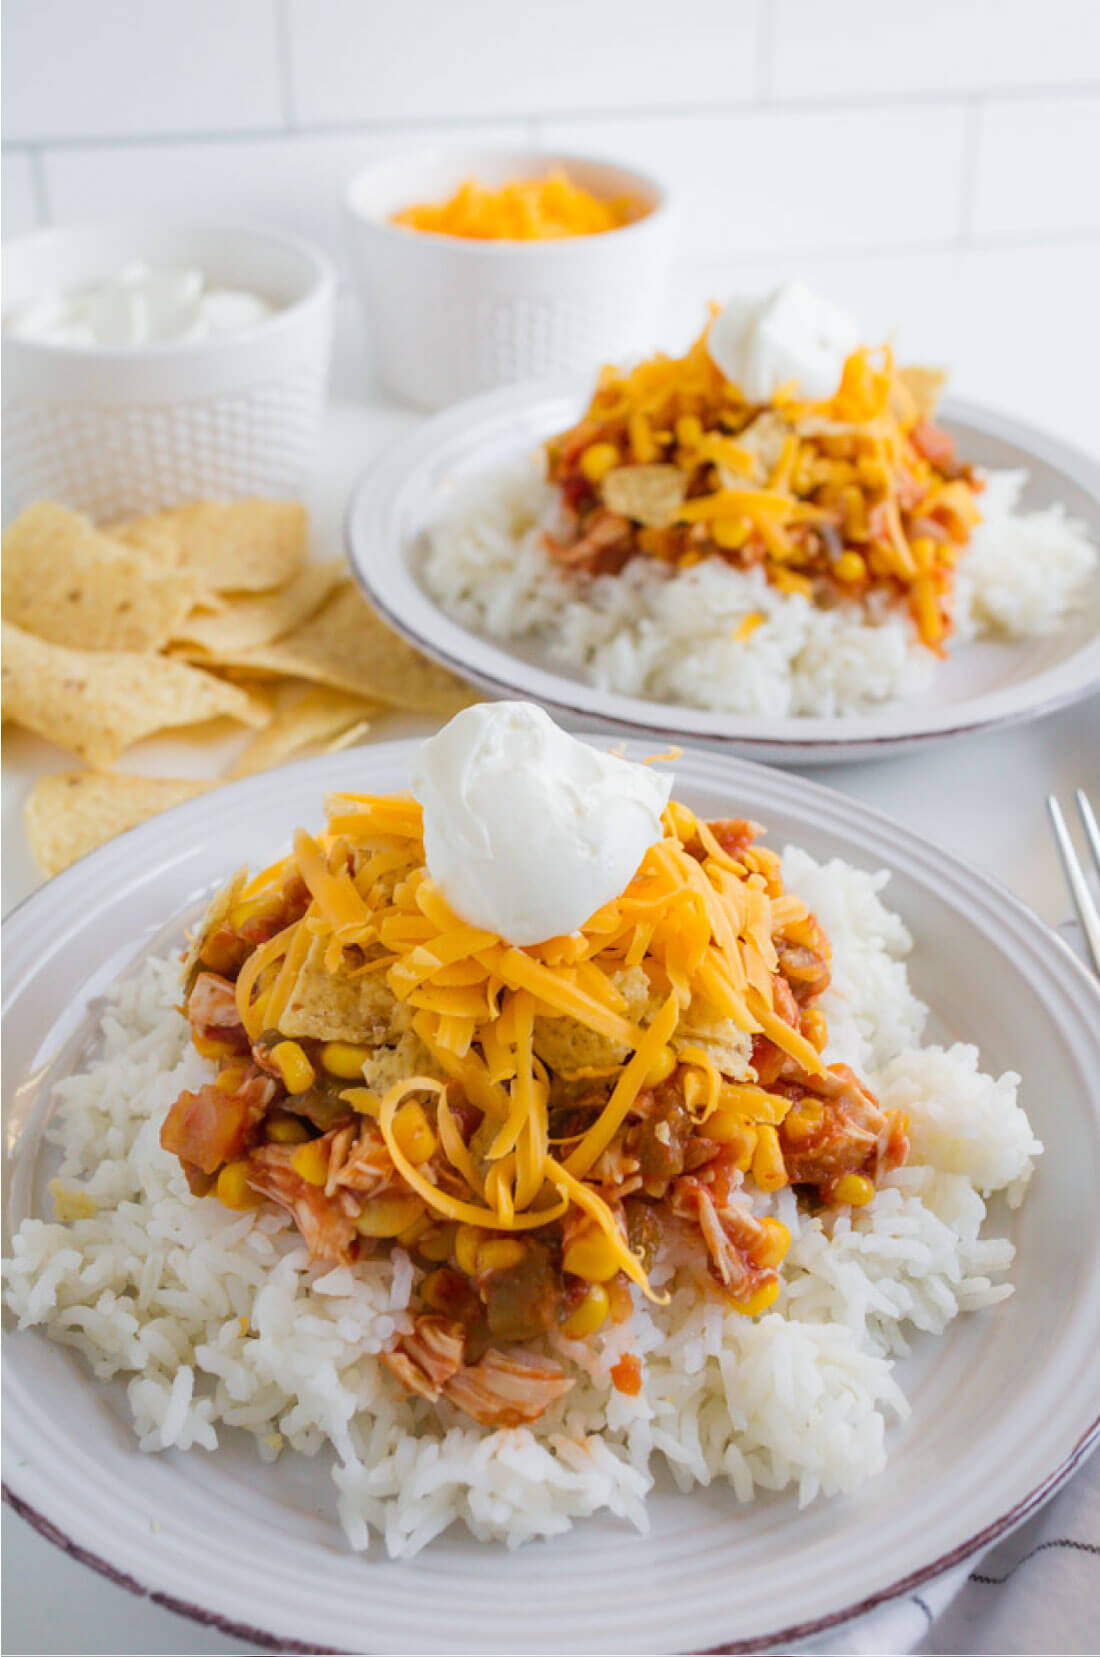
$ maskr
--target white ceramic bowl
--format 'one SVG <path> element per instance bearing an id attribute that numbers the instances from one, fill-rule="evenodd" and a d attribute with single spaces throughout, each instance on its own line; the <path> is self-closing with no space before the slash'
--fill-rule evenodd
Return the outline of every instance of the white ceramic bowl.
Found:
<path id="1" fill-rule="evenodd" d="M 663 190 L 651 177 L 607 162 L 533 150 L 432 151 L 370 166 L 353 179 L 347 193 L 346 224 L 352 271 L 364 306 L 368 336 L 377 370 L 387 390 L 415 406 L 431 410 L 498 386 L 561 373 L 590 371 L 604 360 L 628 357 L 653 348 L 665 262 L 669 217 Z M 538 177 L 563 167 L 575 182 L 603 198 L 630 196 L 649 210 L 633 223 L 608 232 L 549 241 L 482 241 L 416 231 L 389 222 L 391 213 L 417 202 L 444 200 L 469 176 L 490 187 L 518 177 Z"/>
<path id="2" fill-rule="evenodd" d="M 5 244 L 4 309 L 49 289 L 80 287 L 113 275 L 131 259 L 198 266 L 212 283 L 256 292 L 277 308 L 274 315 L 251 327 L 204 340 L 126 347 L 84 347 L 3 337 L 3 408 L 6 488 L 15 507 L 37 499 L 56 499 L 102 520 L 207 498 L 295 495 L 300 489 L 319 431 L 331 343 L 334 278 L 327 260 L 303 241 L 265 230 L 105 222 L 40 231 Z"/>

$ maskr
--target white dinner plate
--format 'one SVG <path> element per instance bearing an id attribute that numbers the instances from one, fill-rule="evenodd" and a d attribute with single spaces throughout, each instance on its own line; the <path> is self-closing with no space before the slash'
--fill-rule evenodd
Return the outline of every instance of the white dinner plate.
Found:
<path id="1" fill-rule="evenodd" d="M 493 474 L 532 457 L 544 438 L 573 424 L 591 389 L 587 381 L 520 386 L 474 398 L 434 417 L 392 445 L 370 467 L 349 502 L 345 538 L 352 567 L 368 597 L 395 629 L 428 655 L 495 695 L 537 700 L 571 724 L 664 740 L 687 740 L 773 762 L 809 765 L 878 758 L 904 749 L 1049 713 L 1100 685 L 1100 574 L 1092 581 L 1084 606 L 1050 636 L 1014 641 L 979 641 L 959 647 L 937 669 L 928 690 L 862 715 L 800 718 L 711 712 L 601 690 L 556 666 L 542 644 L 497 642 L 473 632 L 449 617 L 420 582 L 425 531 L 479 474 Z M 1029 510 L 1060 502 L 1100 540 L 1100 465 L 1070 445 L 1017 421 L 963 402 L 945 403 L 943 425 L 957 438 L 961 454 L 981 467 L 1029 470 L 1024 504 Z"/>
<path id="2" fill-rule="evenodd" d="M 1067 948 L 1006 892 L 889 820 L 801 778 L 698 751 L 676 763 L 676 793 L 704 815 L 746 814 L 765 822 L 773 846 L 796 840 L 814 854 L 895 871 L 887 897 L 914 932 L 913 987 L 932 1005 L 943 1036 L 978 1042 L 986 1068 L 1023 1072 L 1025 1105 L 1046 1149 L 1024 1207 L 995 1221 L 1016 1240 L 1015 1295 L 994 1309 L 958 1319 L 941 1339 L 917 1337 L 898 1374 L 914 1413 L 890 1432 L 888 1469 L 852 1495 L 799 1509 L 790 1494 L 739 1506 L 725 1481 L 683 1495 L 662 1481 L 650 1498 L 652 1530 L 645 1538 L 606 1514 L 580 1523 L 569 1535 L 512 1552 L 452 1531 L 411 1560 L 392 1564 L 377 1543 L 365 1558 L 349 1552 L 336 1518 L 328 1472 L 302 1456 L 261 1466 L 251 1441 L 226 1437 L 218 1453 L 139 1453 L 120 1388 L 97 1384 L 80 1358 L 36 1332 L 6 1335 L 3 1466 L 13 1500 L 51 1538 L 127 1585 L 260 1644 L 311 1650 L 412 1652 L 685 1651 L 752 1649 L 824 1627 L 914 1586 L 1020 1523 L 1071 1473 L 1095 1442 L 1100 1381 L 1100 1110 L 1100 993 Z M 88 1001 L 148 950 L 176 946 L 210 890 L 246 861 L 262 866 L 286 845 L 296 824 L 319 822 L 326 789 L 406 787 L 413 744 L 395 743 L 314 760 L 232 785 L 168 812 L 82 860 L 27 901 L 3 927 L 9 997 L 3 1020 L 10 1227 L 30 1212 L 48 1215 L 51 1156 L 40 1144 L 47 1076 L 65 1072 L 88 1031 Z"/>

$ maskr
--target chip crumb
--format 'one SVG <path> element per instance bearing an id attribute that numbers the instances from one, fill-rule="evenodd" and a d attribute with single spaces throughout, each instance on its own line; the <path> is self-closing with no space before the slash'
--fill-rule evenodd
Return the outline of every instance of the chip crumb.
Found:
<path id="1" fill-rule="evenodd" d="M 59 1178 L 53 1178 L 47 1186 L 53 1200 L 55 1219 L 63 1224 L 78 1219 L 94 1218 L 98 1213 L 99 1207 L 95 1200 L 85 1191 L 77 1187 L 66 1186 Z"/>

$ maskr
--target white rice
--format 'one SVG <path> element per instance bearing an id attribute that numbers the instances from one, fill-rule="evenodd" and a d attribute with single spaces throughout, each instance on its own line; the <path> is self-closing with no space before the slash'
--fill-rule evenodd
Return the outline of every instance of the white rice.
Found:
<path id="1" fill-rule="evenodd" d="M 918 1160 L 893 1173 L 868 1207 L 817 1220 L 800 1213 L 789 1189 L 757 1201 L 790 1225 L 794 1237 L 776 1310 L 754 1321 L 725 1312 L 716 1295 L 664 1260 L 654 1272 L 672 1291 L 668 1306 L 639 1303 L 633 1320 L 586 1344 L 552 1336 L 550 1345 L 577 1374 L 577 1386 L 532 1429 L 490 1432 L 400 1393 L 377 1356 L 406 1325 L 415 1269 L 405 1254 L 351 1268 L 312 1267 L 291 1222 L 270 1211 L 235 1214 L 189 1193 L 175 1160 L 159 1147 L 159 1124 L 178 1090 L 206 1076 L 173 1003 L 178 992 L 176 960 L 154 960 L 116 991 L 102 1023 L 102 1049 L 86 1070 L 58 1085 L 52 1137 L 62 1149 L 59 1195 L 67 1208 L 96 1206 L 96 1213 L 66 1223 L 25 1220 L 4 1269 L 6 1300 L 24 1329 L 35 1325 L 84 1354 L 98 1378 L 123 1376 L 141 1449 L 216 1447 L 225 1426 L 250 1432 L 262 1459 L 332 1447 L 340 1517 L 351 1546 L 365 1549 L 373 1529 L 393 1556 L 413 1554 L 455 1521 L 510 1546 L 566 1530 L 578 1519 L 604 1509 L 645 1530 L 647 1494 L 662 1463 L 682 1488 L 725 1478 L 738 1499 L 793 1486 L 800 1502 L 849 1490 L 884 1467 L 889 1422 L 908 1411 L 893 1365 L 916 1331 L 940 1333 L 957 1314 L 993 1304 L 1012 1290 L 1002 1279 L 1014 1256 L 1008 1239 L 980 1237 L 988 1194 L 1002 1189 L 1018 1202 L 1040 1149 L 1016 1100 L 1018 1077 L 982 1075 L 973 1047 L 919 1047 L 926 1011 L 909 990 L 903 960 L 911 940 L 877 895 L 887 879 L 834 862 L 822 868 L 800 850 L 786 851 L 785 878 L 816 910 L 833 941 L 834 983 L 825 1000 L 833 1057 L 857 1066 L 890 1103 L 908 1111 Z M 609 1385 L 609 1368 L 628 1350 L 642 1358 L 643 1392 L 631 1399 Z"/>
<path id="2" fill-rule="evenodd" d="M 620 575 L 592 577 L 562 568 L 542 547 L 542 531 L 555 521 L 557 495 L 530 467 L 484 481 L 429 531 L 419 572 L 425 588 L 450 616 L 471 630 L 498 641 L 537 645 L 560 668 L 604 690 L 667 703 L 735 713 L 827 716 L 864 711 L 875 704 L 921 691 L 933 677 L 937 659 L 918 642 L 909 617 L 879 601 L 867 608 L 849 601 L 827 610 L 770 586 L 760 568 L 743 573 L 714 558 L 676 574 L 646 558 L 634 559 Z M 983 517 L 959 566 L 955 637 L 961 642 L 983 635 L 1018 637 L 1052 631 L 1078 604 L 1097 564 L 1097 549 L 1060 505 L 1024 515 L 1016 510 L 1026 473 L 992 473 L 981 502 Z M 766 618 L 746 640 L 734 639 L 740 623 L 753 612 Z"/>

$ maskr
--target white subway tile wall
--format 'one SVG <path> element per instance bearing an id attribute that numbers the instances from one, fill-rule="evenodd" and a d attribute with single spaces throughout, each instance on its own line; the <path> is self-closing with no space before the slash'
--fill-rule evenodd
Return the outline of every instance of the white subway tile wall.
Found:
<path id="1" fill-rule="evenodd" d="M 267 128 L 281 122 L 283 114 L 275 8 L 266 0 L 90 0 L 10 0 L 3 7 L 3 121 L 5 142 Z"/>
<path id="2" fill-rule="evenodd" d="M 340 206 L 345 182 L 362 163 L 411 147 L 521 145 L 579 150 L 635 162 L 668 182 L 680 216 L 667 318 L 670 342 L 697 327 L 704 299 L 800 273 L 860 314 L 873 335 L 899 324 L 905 353 L 952 362 L 958 387 L 1098 439 L 1092 409 L 1066 406 L 1067 376 L 1043 373 L 1052 352 L 1078 358 L 1096 338 L 1096 294 L 1100 289 L 1100 0 L 737 0 L 431 0 L 3 0 L 3 231 L 6 237 L 43 224 L 132 211 L 267 222 L 314 237 L 341 258 Z"/>
<path id="3" fill-rule="evenodd" d="M 893 94 L 936 94 L 1071 85 L 1094 79 L 1100 50 L 1100 9 L 1093 0 L 950 0 L 773 0 L 774 89 L 777 96 L 810 98 L 877 97 Z"/>
<path id="4" fill-rule="evenodd" d="M 973 227 L 977 235 L 1019 235 L 1031 232 L 1100 231 L 1100 94 L 1065 93 L 1059 96 L 992 100 L 980 111 Z"/>
<path id="5" fill-rule="evenodd" d="M 674 194 L 679 214 L 678 246 L 695 257 L 943 244 L 957 237 L 963 208 L 963 172 L 967 122 L 963 106 L 937 106 L 934 121 L 913 107 L 763 110 L 744 113 L 549 121 L 540 130 L 547 147 L 632 159 L 664 180 Z"/>
<path id="6" fill-rule="evenodd" d="M 759 17 L 766 0 L 677 0 L 672 6 L 645 0 L 555 0 L 554 6 L 530 0 L 287 0 L 294 113 L 302 124 L 397 119 L 477 118 L 491 112 L 508 115 L 580 110 L 660 109 L 750 101 L 755 91 Z"/>

